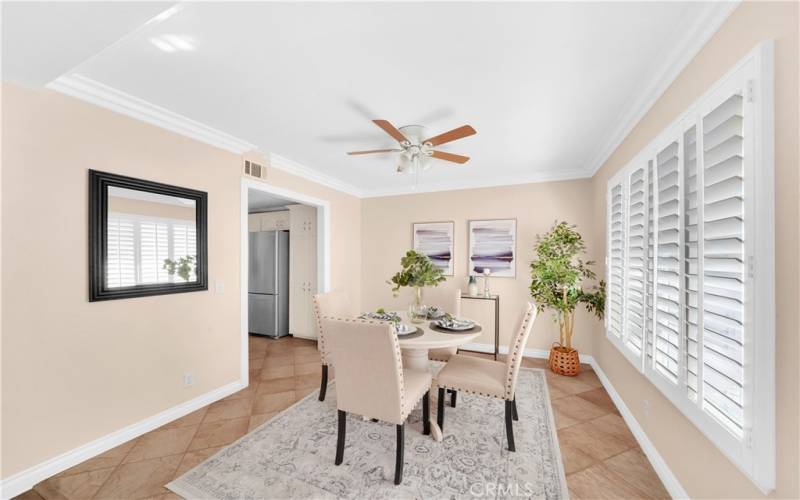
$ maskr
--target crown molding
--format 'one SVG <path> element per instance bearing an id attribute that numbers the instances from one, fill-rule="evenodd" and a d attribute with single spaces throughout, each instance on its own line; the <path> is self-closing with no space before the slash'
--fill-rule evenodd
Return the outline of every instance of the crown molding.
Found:
<path id="1" fill-rule="evenodd" d="M 255 145 L 166 109 L 76 73 L 60 76 L 45 86 L 48 88 L 102 107 L 134 118 L 225 150 L 238 154 L 257 149 Z"/>
<path id="2" fill-rule="evenodd" d="M 704 11 L 689 22 L 683 39 L 674 45 L 672 50 L 664 54 L 664 64 L 659 71 L 656 71 L 632 106 L 627 109 L 616 121 L 617 125 L 591 160 L 585 173 L 586 177 L 592 177 L 609 158 L 679 75 L 700 51 L 739 5 L 742 0 L 723 0 L 704 3 Z"/>
<path id="3" fill-rule="evenodd" d="M 316 169 L 306 166 L 295 161 L 273 153 L 269 153 L 269 167 L 277 169 L 310 181 L 353 196 L 359 198 L 363 198 L 364 194 L 362 190 L 355 186 L 331 176 L 321 173 Z"/>
<path id="4" fill-rule="evenodd" d="M 491 179 L 479 178 L 429 183 L 424 180 L 424 176 L 421 184 L 415 190 L 411 185 L 411 176 L 407 177 L 407 182 L 403 182 L 403 186 L 369 189 L 363 191 L 362 198 L 371 198 L 459 190 L 478 189 L 536 183 L 566 181 L 580 179 L 585 179 L 590 177 L 583 169 L 577 170 L 536 172 L 522 175 L 512 175 L 497 177 Z"/>

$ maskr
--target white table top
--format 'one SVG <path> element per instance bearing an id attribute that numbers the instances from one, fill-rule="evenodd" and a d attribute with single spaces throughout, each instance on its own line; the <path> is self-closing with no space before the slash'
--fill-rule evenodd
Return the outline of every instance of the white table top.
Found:
<path id="1" fill-rule="evenodd" d="M 480 336 L 482 332 L 464 333 L 444 333 L 430 329 L 430 320 L 427 320 L 422 323 L 412 323 L 409 319 L 407 312 L 403 311 L 396 312 L 401 318 L 403 322 L 415 327 L 422 329 L 423 333 L 421 336 L 413 336 L 410 338 L 404 338 L 404 336 L 398 336 L 399 344 L 402 349 L 434 349 L 452 347 L 456 347 L 470 342 Z"/>

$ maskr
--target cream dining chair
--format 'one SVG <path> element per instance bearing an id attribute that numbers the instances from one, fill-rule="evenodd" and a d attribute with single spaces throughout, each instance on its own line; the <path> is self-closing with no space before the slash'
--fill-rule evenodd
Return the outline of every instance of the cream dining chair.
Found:
<path id="1" fill-rule="evenodd" d="M 461 289 L 449 289 L 437 287 L 426 288 L 424 292 L 424 303 L 429 306 L 434 306 L 445 312 L 457 317 L 461 315 Z M 429 359 L 442 362 L 447 362 L 451 357 L 457 353 L 458 347 L 442 348 L 429 350 Z M 450 391 L 450 403 L 452 407 L 456 407 L 457 391 Z"/>
<path id="2" fill-rule="evenodd" d="M 511 340 L 507 357 L 504 362 L 457 354 L 451 357 L 449 362 L 441 369 L 436 378 L 438 389 L 437 422 L 443 432 L 444 414 L 444 406 L 443 402 L 445 388 L 505 400 L 505 412 L 506 434 L 509 451 L 515 451 L 512 420 L 518 420 L 515 392 L 524 349 L 537 313 L 537 309 L 534 303 L 529 302 L 525 307 L 518 331 Z"/>
<path id="3" fill-rule="evenodd" d="M 341 291 L 327 292 L 329 293 L 316 294 L 313 298 L 315 315 L 318 337 L 318 348 L 320 352 L 322 367 L 321 383 L 319 393 L 319 401 L 324 401 L 328 384 L 329 366 L 330 363 L 326 343 L 326 335 L 321 320 L 322 316 L 341 317 L 355 317 L 356 315 L 346 293 Z"/>
<path id="4" fill-rule="evenodd" d="M 338 415 L 338 431 L 335 464 L 341 465 L 344 453 L 347 413 L 353 413 L 371 419 L 395 424 L 397 440 L 394 484 L 402 483 L 404 455 L 404 438 L 405 420 L 421 398 L 423 403 L 423 434 L 430 434 L 429 410 L 429 390 L 431 386 L 431 374 L 427 371 L 420 371 L 403 368 L 398 339 L 390 323 L 372 320 L 331 318 L 323 317 L 322 322 L 326 335 L 326 345 L 336 371 L 336 395 Z"/>

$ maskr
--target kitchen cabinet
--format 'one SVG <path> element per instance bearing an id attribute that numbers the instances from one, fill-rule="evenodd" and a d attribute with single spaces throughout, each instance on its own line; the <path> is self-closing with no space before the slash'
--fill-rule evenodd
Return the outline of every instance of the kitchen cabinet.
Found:
<path id="1" fill-rule="evenodd" d="M 290 229 L 290 210 L 283 210 L 281 211 L 257 213 L 249 214 L 248 219 L 248 227 L 250 232 L 280 230 L 286 230 Z"/>
<path id="2" fill-rule="evenodd" d="M 289 331 L 293 336 L 312 339 L 317 338 L 316 322 L 314 314 L 313 297 L 317 292 L 317 208 L 304 205 L 289 205 L 290 257 L 289 286 L 290 309 L 289 314 Z"/>

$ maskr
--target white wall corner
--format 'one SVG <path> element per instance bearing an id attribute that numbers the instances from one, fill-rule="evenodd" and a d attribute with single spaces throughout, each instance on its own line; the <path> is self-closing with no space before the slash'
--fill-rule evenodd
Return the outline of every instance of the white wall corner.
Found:
<path id="1" fill-rule="evenodd" d="M 218 388 L 145 419 L 59 455 L 11 476 L 0 481 L 0 496 L 3 500 L 12 498 L 27 491 L 40 482 L 124 443 L 208 405 L 247 387 L 247 383 L 243 380 L 238 380 Z"/>
<path id="2" fill-rule="evenodd" d="M 616 125 L 588 164 L 585 176 L 592 177 L 608 159 L 685 68 L 700 51 L 739 5 L 741 0 L 705 2 L 703 12 L 699 15 L 686 20 L 683 39 L 676 43 L 668 53 L 663 54 L 663 64 L 659 70 L 652 73 L 652 78 L 645 84 L 638 96 L 634 97 L 633 104 L 622 112 L 618 119 L 614 122 Z"/>

